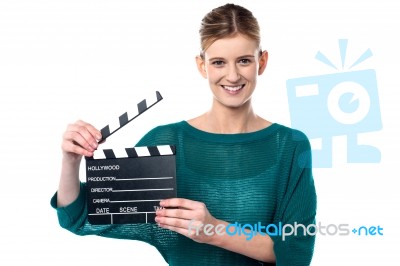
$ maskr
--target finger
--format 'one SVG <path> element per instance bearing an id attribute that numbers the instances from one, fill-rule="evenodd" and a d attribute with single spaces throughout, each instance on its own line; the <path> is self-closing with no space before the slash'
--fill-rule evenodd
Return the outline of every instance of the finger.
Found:
<path id="1" fill-rule="evenodd" d="M 88 123 L 81 120 L 79 120 L 75 123 L 78 125 L 85 127 L 85 128 L 97 141 L 98 143 L 101 139 L 102 141 L 102 136 L 100 131 L 98 130 L 92 125 Z"/>
<path id="2" fill-rule="evenodd" d="M 88 157 L 92 157 L 93 155 L 93 151 L 88 150 L 81 147 L 82 146 L 77 145 L 70 141 L 64 141 L 62 145 L 62 150 L 65 152 L 72 153 L 85 156 Z"/>
<path id="3" fill-rule="evenodd" d="M 62 150 L 66 152 L 69 152 L 78 154 L 90 157 L 95 150 L 79 133 L 69 131 L 64 134 L 64 139 L 62 143 Z"/>
<path id="4" fill-rule="evenodd" d="M 69 140 L 74 141 L 84 148 L 89 150 L 91 149 L 87 146 L 89 145 L 93 150 L 98 148 L 98 144 L 97 139 L 89 130 L 85 125 L 73 124 L 68 127 L 68 128 L 65 134 L 65 139 Z"/>
<path id="5" fill-rule="evenodd" d="M 159 224 L 159 226 L 165 229 L 166 229 L 176 232 L 185 236 L 187 236 L 191 237 L 192 234 L 195 234 L 195 232 L 190 232 L 186 229 L 178 227 L 176 227 L 164 224 Z"/>
<path id="6" fill-rule="evenodd" d="M 191 220 L 187 220 L 183 219 L 166 217 L 160 216 L 156 216 L 155 221 L 159 224 L 173 227 L 177 228 L 188 229 L 189 225 L 191 222 Z"/>
<path id="7" fill-rule="evenodd" d="M 194 215 L 194 213 L 192 210 L 184 209 L 159 209 L 155 212 L 157 216 L 161 216 L 173 218 L 177 218 L 190 220 Z"/>
<path id="8" fill-rule="evenodd" d="M 63 143 L 71 144 L 73 145 L 68 145 L 65 147 L 69 147 L 73 149 L 74 149 L 74 146 L 78 146 L 86 150 L 93 152 L 96 148 L 97 143 L 94 142 L 96 141 L 87 141 L 85 137 L 79 132 L 73 131 L 66 131 L 64 135 L 64 139 Z M 69 151 L 74 151 L 72 150 L 66 150 Z"/>
<path id="9" fill-rule="evenodd" d="M 163 207 L 170 207 L 190 209 L 205 208 L 205 204 L 201 202 L 195 201 L 190 200 L 182 198 L 169 198 L 171 199 L 167 199 L 160 201 L 160 206 Z"/>
<path id="10" fill-rule="evenodd" d="M 204 232 L 204 230 L 202 230 L 203 224 L 197 225 L 199 226 L 194 226 L 189 224 L 188 227 L 179 227 L 168 224 L 157 223 L 162 228 L 170 230 L 176 232 L 192 239 L 198 242 L 204 242 L 204 236 L 209 236 L 215 234 L 211 231 Z"/>

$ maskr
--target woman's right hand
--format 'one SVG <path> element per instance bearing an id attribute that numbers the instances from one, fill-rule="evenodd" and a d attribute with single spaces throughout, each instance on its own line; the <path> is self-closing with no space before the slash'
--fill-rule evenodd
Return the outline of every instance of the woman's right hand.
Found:
<path id="1" fill-rule="evenodd" d="M 72 203 L 79 196 L 80 191 L 79 167 L 82 156 L 86 156 L 91 157 L 98 146 L 98 142 L 102 139 L 101 132 L 90 124 L 80 120 L 72 124 L 68 125 L 66 130 L 63 135 L 61 148 L 63 153 L 60 182 L 57 194 L 57 206 L 60 207 L 66 206 Z"/>
<path id="2" fill-rule="evenodd" d="M 63 159 L 72 162 L 80 161 L 83 156 L 91 157 L 97 148 L 102 137 L 100 131 L 90 124 L 80 120 L 68 125 L 66 130 L 63 135 L 61 148 L 63 152 Z"/>

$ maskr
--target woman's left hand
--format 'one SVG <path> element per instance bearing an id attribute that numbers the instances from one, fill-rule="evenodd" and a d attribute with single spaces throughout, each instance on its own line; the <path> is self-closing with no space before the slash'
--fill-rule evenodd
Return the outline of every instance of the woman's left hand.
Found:
<path id="1" fill-rule="evenodd" d="M 161 227 L 174 231 L 190 238 L 199 243 L 209 243 L 216 232 L 205 232 L 204 228 L 207 224 L 207 227 L 214 229 L 217 224 L 218 220 L 211 215 L 204 203 L 181 198 L 172 198 L 170 199 L 162 200 L 159 205 L 164 208 L 156 210 L 156 216 L 155 220 L 159 225 Z"/>

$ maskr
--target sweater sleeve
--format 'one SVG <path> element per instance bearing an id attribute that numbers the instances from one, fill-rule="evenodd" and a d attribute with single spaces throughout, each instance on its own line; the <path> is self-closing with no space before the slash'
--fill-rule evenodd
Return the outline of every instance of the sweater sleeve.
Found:
<path id="1" fill-rule="evenodd" d="M 277 227 L 282 226 L 281 234 L 271 235 L 274 242 L 274 250 L 276 258 L 276 265 L 281 266 L 301 266 L 310 265 L 313 254 L 315 239 L 315 221 L 317 202 L 316 193 L 312 174 L 311 161 L 311 151 L 309 142 L 306 136 L 302 132 L 295 131 L 292 136 L 293 144 L 294 149 L 288 149 L 293 151 L 287 154 L 287 161 L 291 161 L 284 172 L 287 176 L 287 180 L 281 184 L 279 202 L 274 222 Z"/>
<path id="2" fill-rule="evenodd" d="M 152 244 L 155 232 L 154 227 L 157 225 L 151 224 L 139 224 L 117 225 L 93 225 L 89 223 L 87 219 L 86 190 L 86 183 L 81 183 L 79 196 L 76 200 L 67 206 L 63 207 L 57 207 L 57 193 L 55 193 L 50 202 L 51 206 L 56 210 L 60 226 L 65 229 L 77 235 L 83 236 L 86 235 L 95 235 L 112 238 L 138 240 Z"/>

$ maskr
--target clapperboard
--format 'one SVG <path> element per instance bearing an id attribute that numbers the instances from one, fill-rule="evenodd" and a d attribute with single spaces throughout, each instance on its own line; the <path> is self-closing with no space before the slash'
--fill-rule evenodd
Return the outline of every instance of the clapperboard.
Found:
<path id="1" fill-rule="evenodd" d="M 111 149 L 95 150 L 93 157 L 86 157 L 86 173 L 88 218 L 89 222 L 96 225 L 105 224 L 154 223 L 155 212 L 159 207 L 159 201 L 166 198 L 176 197 L 176 169 L 175 146 L 165 145 L 149 147 L 134 147 L 119 149 Z M 151 98 L 147 98 L 137 104 L 134 110 L 122 114 L 114 124 L 109 124 L 101 130 L 103 140 L 111 135 L 154 105 L 163 99 L 158 90 Z"/>

